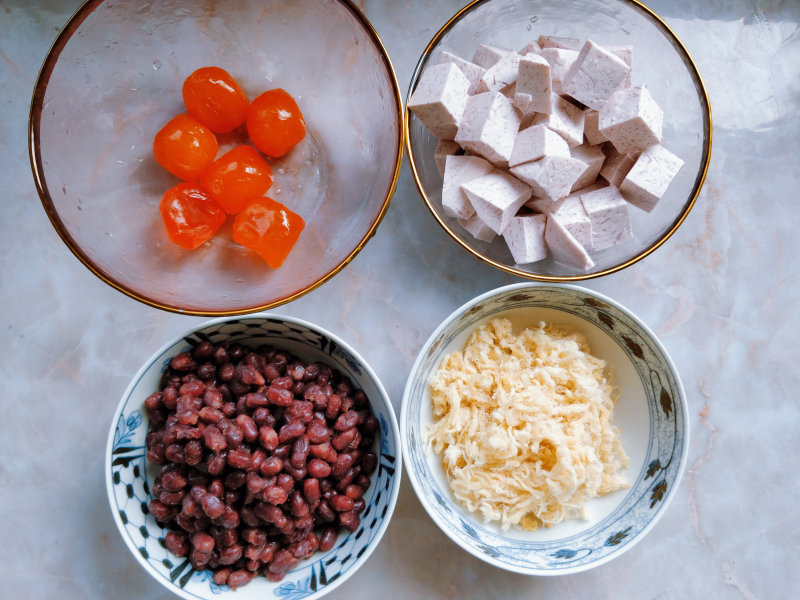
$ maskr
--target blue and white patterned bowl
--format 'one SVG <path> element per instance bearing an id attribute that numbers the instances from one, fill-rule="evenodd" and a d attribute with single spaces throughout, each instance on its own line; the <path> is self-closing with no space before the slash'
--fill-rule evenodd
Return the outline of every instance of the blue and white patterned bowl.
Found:
<path id="1" fill-rule="evenodd" d="M 689 428 L 685 395 L 677 371 L 663 346 L 642 322 L 618 303 L 590 290 L 571 285 L 524 283 L 499 288 L 477 297 L 452 313 L 426 341 L 412 369 L 405 388 L 401 416 L 401 435 L 408 476 L 425 509 L 441 529 L 462 548 L 489 563 L 508 570 L 531 575 L 558 575 L 578 572 L 602 564 L 623 553 L 643 538 L 664 512 L 680 480 L 687 458 Z M 432 422 L 429 382 L 444 355 L 462 349 L 470 333 L 493 317 L 509 318 L 516 330 L 543 321 L 576 328 L 587 337 L 592 353 L 613 365 L 615 384 L 622 389 L 614 412 L 614 422 L 621 430 L 623 445 L 632 462 L 624 474 L 631 487 L 594 499 L 586 505 L 586 520 L 571 520 L 532 532 L 510 529 L 504 532 L 500 528 L 465 510 L 451 495 L 440 461 L 426 442 L 426 426 Z"/>
<path id="2" fill-rule="evenodd" d="M 186 599 L 233 598 L 247 600 L 319 598 L 346 580 L 367 560 L 386 530 L 397 500 L 401 477 L 401 461 L 398 426 L 389 397 L 375 373 L 358 353 L 338 337 L 319 327 L 298 319 L 270 314 L 245 317 L 221 318 L 210 321 L 167 343 L 154 354 L 138 372 L 124 393 L 113 419 L 107 444 L 105 467 L 107 490 L 113 516 L 124 541 L 145 570 L 172 592 Z M 379 466 L 364 497 L 366 504 L 359 529 L 351 534 L 341 533 L 335 547 L 327 552 L 319 552 L 290 571 L 281 582 L 274 583 L 261 576 L 235 591 L 213 583 L 210 571 L 195 571 L 186 558 L 178 558 L 165 550 L 164 537 L 167 531 L 158 524 L 148 509 L 153 481 L 159 469 L 145 460 L 145 439 L 149 424 L 144 399 L 158 388 L 160 377 L 173 356 L 189 349 L 205 340 L 217 343 L 227 339 L 253 347 L 265 344 L 288 351 L 306 362 L 321 361 L 350 376 L 355 386 L 363 389 L 379 422 Z"/>

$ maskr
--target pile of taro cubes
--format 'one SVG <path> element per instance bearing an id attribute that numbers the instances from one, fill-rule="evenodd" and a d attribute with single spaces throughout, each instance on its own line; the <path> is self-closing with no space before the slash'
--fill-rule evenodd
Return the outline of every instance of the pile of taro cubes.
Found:
<path id="1" fill-rule="evenodd" d="M 434 157 L 443 180 L 441 209 L 477 239 L 488 243 L 501 234 L 517 264 L 534 263 L 550 255 L 557 262 L 587 271 L 595 265 L 590 255 L 633 238 L 629 208 L 651 212 L 684 162 L 661 145 L 663 113 L 645 86 L 631 86 L 632 46 L 601 46 L 589 40 L 541 36 L 518 52 L 480 44 L 470 62 L 444 51 L 436 64 L 425 69 L 407 105 L 439 141 Z"/>

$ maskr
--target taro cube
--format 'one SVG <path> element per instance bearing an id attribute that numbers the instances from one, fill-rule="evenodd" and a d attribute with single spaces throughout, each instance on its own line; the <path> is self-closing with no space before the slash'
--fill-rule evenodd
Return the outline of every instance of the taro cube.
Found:
<path id="1" fill-rule="evenodd" d="M 508 162 L 510 168 L 528 162 L 538 160 L 546 156 L 570 156 L 570 149 L 565 140 L 559 135 L 543 125 L 534 125 L 517 133 L 512 152 Z"/>
<path id="2" fill-rule="evenodd" d="M 547 218 L 544 214 L 529 214 L 531 215 L 513 217 L 503 232 L 503 236 L 513 256 L 515 263 L 524 264 L 538 261 L 546 258 L 548 253 L 545 241 L 545 230 Z"/>
<path id="3" fill-rule="evenodd" d="M 440 139 L 434 152 L 434 159 L 437 169 L 442 177 L 444 174 L 446 162 L 446 157 L 450 155 L 458 155 L 463 154 L 463 149 L 455 141 L 443 139 Z"/>
<path id="4" fill-rule="evenodd" d="M 562 88 L 564 92 L 590 108 L 601 109 L 606 103 L 608 99 L 621 85 L 631 70 L 624 61 L 607 50 L 588 39 L 576 59 L 562 79 Z"/>
<path id="5" fill-rule="evenodd" d="M 639 154 L 648 147 L 660 142 L 662 134 L 663 112 L 655 102 L 645 86 L 639 86 L 620 90 L 614 93 L 599 113 L 599 130 L 614 146 L 619 152 L 627 154 Z"/>
<path id="6" fill-rule="evenodd" d="M 597 145 L 601 144 L 607 140 L 604 135 L 599 132 L 599 112 L 594 109 L 588 109 L 585 111 L 584 128 L 584 134 L 588 142 L 593 145 Z"/>
<path id="7" fill-rule="evenodd" d="M 501 234 L 519 209 L 532 196 L 530 187 L 504 172 L 499 170 L 494 170 L 493 172 L 463 184 L 462 188 L 475 210 L 479 218 L 496 233 Z"/>
<path id="8" fill-rule="evenodd" d="M 509 99 L 499 92 L 488 92 L 468 97 L 455 141 L 471 153 L 481 155 L 496 166 L 505 166 L 511 154 L 520 123 L 520 119 Z"/>
<path id="9" fill-rule="evenodd" d="M 585 247 L 571 234 L 569 230 L 556 219 L 551 216 L 547 218 L 545 232 L 545 241 L 555 261 L 565 265 L 572 266 L 585 271 L 590 269 L 595 265 Z"/>
<path id="10" fill-rule="evenodd" d="M 579 54 L 578 50 L 574 50 L 558 48 L 543 48 L 539 54 L 548 61 L 551 67 L 551 76 L 553 81 L 562 81 L 568 70 L 577 58 Z"/>
<path id="11" fill-rule="evenodd" d="M 494 64 L 485 71 L 476 87 L 477 93 L 501 91 L 517 81 L 519 66 L 522 57 L 515 52 L 509 52 L 502 57 Z"/>
<path id="12" fill-rule="evenodd" d="M 511 168 L 510 172 L 516 177 L 530 186 L 534 196 L 543 198 L 553 201 L 566 197 L 575 182 L 587 168 L 586 163 L 569 156 L 546 156 L 540 160 L 522 164 Z"/>
<path id="13" fill-rule="evenodd" d="M 633 51 L 633 46 L 629 45 L 622 46 L 607 46 L 604 48 L 622 60 L 629 68 L 628 74 L 620 86 L 623 88 L 630 88 L 632 84 Z"/>
<path id="14" fill-rule="evenodd" d="M 607 154 L 606 159 L 600 171 L 600 175 L 613 186 L 619 187 L 636 161 L 636 156 L 618 152 L 610 143 L 607 147 Z"/>
<path id="15" fill-rule="evenodd" d="M 450 216 L 460 219 L 467 219 L 475 214 L 474 208 L 460 186 L 494 171 L 494 167 L 485 160 L 476 156 L 452 155 L 446 157 L 442 191 L 442 206 L 445 213 Z"/>
<path id="16" fill-rule="evenodd" d="M 531 54 L 520 58 L 514 98 L 514 104 L 525 116 L 536 112 L 541 113 L 552 113 L 552 100 L 551 71 L 549 63 L 543 58 L 535 54 Z"/>
<path id="17" fill-rule="evenodd" d="M 678 157 L 661 145 L 654 145 L 642 152 L 620 186 L 619 191 L 627 201 L 646 212 L 650 212 L 665 192 L 670 183 L 683 165 L 683 160 Z"/>
<path id="18" fill-rule="evenodd" d="M 603 250 L 632 238 L 632 231 L 628 205 L 617 189 L 613 185 L 580 195 L 581 201 L 590 220 L 592 228 L 592 247 L 593 251 Z"/>
<path id="19" fill-rule="evenodd" d="M 473 216 L 467 219 L 459 219 L 458 223 L 476 239 L 488 243 L 493 241 L 497 234 L 479 218 L 477 214 L 474 214 Z"/>
<path id="20" fill-rule="evenodd" d="M 602 150 L 598 147 L 584 143 L 571 149 L 571 155 L 576 158 L 587 164 L 587 168 L 573 185 L 570 191 L 574 191 L 585 187 L 595 182 L 598 176 L 606 158 Z"/>
<path id="21" fill-rule="evenodd" d="M 486 70 L 480 66 L 465 60 L 447 51 L 443 51 L 439 60 L 439 64 L 448 63 L 455 64 L 467 78 L 470 82 L 469 94 L 475 93 L 477 85 Z"/>
<path id="22" fill-rule="evenodd" d="M 499 61 L 505 55 L 513 51 L 484 44 L 480 44 L 477 48 L 472 58 L 471 62 L 485 69 L 489 68 Z"/>
<path id="23" fill-rule="evenodd" d="M 459 123 L 467 101 L 470 82 L 458 67 L 451 63 L 447 63 L 432 66 L 425 71 L 409 101 L 408 106 L 428 129 L 437 137 L 447 139 L 453 139 L 458 131 Z"/>
<path id="24" fill-rule="evenodd" d="M 543 124 L 563 137 L 571 148 L 583 144 L 584 112 L 563 98 L 554 94 L 552 97 L 552 112 L 549 114 L 536 114 L 531 124 Z"/>

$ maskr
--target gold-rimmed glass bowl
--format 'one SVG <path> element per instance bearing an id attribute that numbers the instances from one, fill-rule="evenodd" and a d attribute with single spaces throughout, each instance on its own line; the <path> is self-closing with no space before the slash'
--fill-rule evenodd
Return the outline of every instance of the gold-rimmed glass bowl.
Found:
<path id="1" fill-rule="evenodd" d="M 633 45 L 633 85 L 645 84 L 664 113 L 663 145 L 685 163 L 654 210 L 648 214 L 632 206 L 630 210 L 634 238 L 625 243 L 591 255 L 596 266 L 587 271 L 559 264 L 550 259 L 524 265 L 515 264 L 503 239 L 499 236 L 490 243 L 478 241 L 442 210 L 441 199 L 442 179 L 432 158 L 438 141 L 410 111 L 406 109 L 406 141 L 411 170 L 421 196 L 436 220 L 458 244 L 475 256 L 506 272 L 539 281 L 574 281 L 600 276 L 620 270 L 644 258 L 667 240 L 687 217 L 702 187 L 710 157 L 712 130 L 709 101 L 698 71 L 688 51 L 664 21 L 648 8 L 634 0 L 476 0 L 454 15 L 436 34 L 422 53 L 412 77 L 408 92 L 409 99 L 425 69 L 437 63 L 443 51 L 448 51 L 469 61 L 479 43 L 517 50 L 542 35 L 589 39 L 603 45 Z"/>
<path id="2" fill-rule="evenodd" d="M 96 275 L 122 292 L 148 304 L 171 311 L 205 315 L 241 314 L 277 306 L 314 289 L 342 269 L 372 236 L 386 211 L 397 180 L 402 157 L 402 101 L 392 65 L 380 40 L 362 13 L 348 0 L 235 0 L 217 3 L 189 0 L 148 3 L 94 1 L 86 2 L 58 36 L 42 67 L 32 101 L 29 138 L 33 174 L 45 209 L 56 230 L 73 253 Z M 296 99 L 305 117 L 309 134 L 288 156 L 271 162 L 276 181 L 268 194 L 304 217 L 306 228 L 284 264 L 277 271 L 231 240 L 230 220 L 212 241 L 191 252 L 167 240 L 157 207 L 163 193 L 178 182 L 152 159 L 152 136 L 174 115 L 183 111 L 181 83 L 197 67 L 213 65 L 226 68 L 240 83 L 251 99 L 267 89 L 283 87 Z M 220 151 L 248 140 L 243 127 L 235 133 L 219 135 Z"/>

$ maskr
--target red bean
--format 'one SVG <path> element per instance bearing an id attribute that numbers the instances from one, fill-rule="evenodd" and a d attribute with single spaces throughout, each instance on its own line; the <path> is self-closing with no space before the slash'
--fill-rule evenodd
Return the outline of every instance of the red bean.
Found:
<path id="1" fill-rule="evenodd" d="M 309 505 L 313 505 L 320 501 L 321 496 L 319 480 L 312 477 L 303 481 L 303 495 L 306 501 Z"/>
<path id="2" fill-rule="evenodd" d="M 196 363 L 188 352 L 183 352 L 173 357 L 170 362 L 170 368 L 176 371 L 190 371 L 196 367 Z"/>
<path id="3" fill-rule="evenodd" d="M 355 410 L 349 410 L 341 414 L 337 419 L 334 425 L 334 429 L 338 431 L 345 431 L 355 427 L 360 422 L 360 416 Z"/>
<path id="4" fill-rule="evenodd" d="M 293 401 L 294 397 L 291 391 L 276 387 L 274 381 L 267 390 L 267 397 L 270 403 L 276 406 L 281 406 L 285 407 L 290 405 Z"/>
<path id="5" fill-rule="evenodd" d="M 237 569 L 229 574 L 227 578 L 227 584 L 234 592 L 239 587 L 241 587 L 249 583 L 253 577 L 253 573 L 245 569 Z"/>
<path id="6" fill-rule="evenodd" d="M 338 451 L 343 451 L 352 443 L 355 438 L 357 431 L 354 426 L 349 429 L 341 432 L 332 439 L 332 446 Z"/>
<path id="7" fill-rule="evenodd" d="M 333 467 L 332 472 L 333 477 L 340 478 L 354 465 L 354 459 L 352 453 L 343 453 L 338 456 L 337 461 Z"/>
<path id="8" fill-rule="evenodd" d="M 247 386 L 254 385 L 264 385 L 265 383 L 264 377 L 255 369 L 251 366 L 246 364 L 238 364 L 235 368 L 234 381 L 237 381 Z"/>
<path id="9" fill-rule="evenodd" d="M 231 568 L 222 568 L 217 570 L 216 570 L 213 576 L 213 580 L 215 584 L 221 586 L 226 585 L 232 570 Z"/>
<path id="10" fill-rule="evenodd" d="M 334 546 L 336 542 L 338 536 L 336 530 L 332 528 L 326 528 L 323 532 L 320 538 L 319 543 L 319 550 L 325 552 L 331 550 Z"/>
<path id="11" fill-rule="evenodd" d="M 278 505 L 282 504 L 288 500 L 288 493 L 284 488 L 277 486 L 270 486 L 263 489 L 262 496 L 265 501 L 271 504 Z"/>
<path id="12" fill-rule="evenodd" d="M 227 462 L 230 467 L 237 469 L 247 470 L 251 467 L 250 455 L 248 452 L 240 450 L 229 450 L 227 458 Z"/>
<path id="13" fill-rule="evenodd" d="M 207 448 L 214 452 L 219 452 L 228 446 L 224 436 L 216 426 L 211 425 L 205 428 L 204 433 L 204 442 Z"/>
<path id="14" fill-rule="evenodd" d="M 207 533 L 203 532 L 199 532 L 192 535 L 191 542 L 195 550 L 205 553 L 209 553 L 215 548 L 215 541 L 213 537 Z"/>
<path id="15" fill-rule="evenodd" d="M 371 485 L 368 475 L 377 468 L 377 455 L 371 451 L 380 422 L 371 414 L 366 395 L 329 366 L 317 363 L 306 365 L 284 353 L 264 347 L 252 351 L 235 342 L 215 345 L 205 340 L 184 356 L 174 357 L 162 378 L 162 389 L 144 401 L 151 418 L 146 443 L 148 461 L 165 465 L 152 487 L 151 512 L 159 522 L 170 524 L 169 546 L 186 555 L 196 569 L 212 568 L 216 583 L 233 587 L 259 573 L 277 582 L 287 570 L 319 550 L 335 546 L 337 526 L 356 530 L 361 522 L 357 514 L 365 509 L 364 491 Z M 201 543 L 195 547 L 185 533 L 209 535 L 215 544 Z M 312 529 L 324 523 L 329 529 L 319 539 Z"/>
<path id="16" fill-rule="evenodd" d="M 253 418 L 245 414 L 239 414 L 236 418 L 236 424 L 243 433 L 244 440 L 250 443 L 254 442 L 258 438 L 259 428 Z"/>
<path id="17" fill-rule="evenodd" d="M 352 531 L 356 531 L 356 530 L 360 524 L 360 518 L 355 512 L 351 511 L 349 512 L 343 512 L 339 513 L 339 521 L 342 526 Z"/>
<path id="18" fill-rule="evenodd" d="M 362 497 L 364 492 L 363 488 L 358 485 L 353 485 L 351 484 L 346 487 L 345 491 L 345 495 L 349 498 L 356 500 Z"/>
<path id="19" fill-rule="evenodd" d="M 309 509 L 308 505 L 301 494 L 297 491 L 293 491 L 290 496 L 289 500 L 290 510 L 293 515 L 298 517 L 303 516 L 309 513 Z"/>
<path id="20" fill-rule="evenodd" d="M 350 498 L 346 496 L 336 494 L 331 497 L 329 501 L 329 505 L 337 512 L 346 512 L 352 510 L 354 501 Z"/>
<path id="21" fill-rule="evenodd" d="M 293 439 L 304 434 L 306 429 L 305 425 L 303 423 L 294 421 L 296 422 L 290 422 L 283 426 L 278 433 L 279 442 L 283 443 Z"/>
<path id="22" fill-rule="evenodd" d="M 332 470 L 330 464 L 321 459 L 315 458 L 308 462 L 308 472 L 311 477 L 316 478 L 324 478 L 330 475 Z"/>
<path id="23" fill-rule="evenodd" d="M 362 472 L 367 475 L 371 475 L 377 467 L 378 462 L 377 455 L 373 452 L 366 452 L 363 456 L 361 463 L 362 468 Z"/>
<path id="24" fill-rule="evenodd" d="M 225 505 L 219 498 L 211 494 L 206 494 L 201 501 L 201 505 L 205 513 L 209 518 L 214 519 L 222 515 L 225 511 Z"/>
<path id="25" fill-rule="evenodd" d="M 336 418 L 339 412 L 341 405 L 341 397 L 333 393 L 329 398 L 325 410 L 325 415 L 327 419 L 332 420 Z"/>

